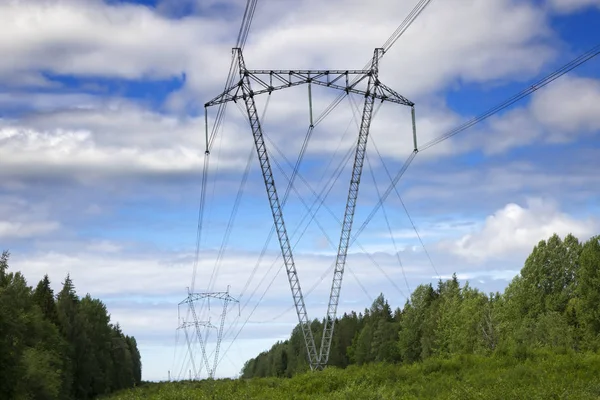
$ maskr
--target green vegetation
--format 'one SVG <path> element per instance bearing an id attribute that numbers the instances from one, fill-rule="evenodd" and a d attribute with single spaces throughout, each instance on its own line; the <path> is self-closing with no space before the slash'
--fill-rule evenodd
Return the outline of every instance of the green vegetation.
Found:
<path id="1" fill-rule="evenodd" d="M 571 234 L 563 239 L 554 235 L 547 240 L 540 241 L 526 261 L 519 275 L 514 278 L 503 293 L 485 294 L 467 284 L 462 287 L 455 277 L 444 282 L 440 280 L 436 288 L 429 284 L 418 286 L 402 309 L 397 308 L 394 312 L 381 294 L 365 312 L 345 314 L 336 322 L 329 361 L 329 365 L 342 368 L 376 362 L 399 363 L 407 364 L 426 361 L 431 358 L 442 359 L 460 355 L 508 355 L 523 359 L 531 352 L 542 350 L 564 353 L 586 351 L 597 352 L 600 347 L 600 240 L 599 235 L 582 244 Z M 246 362 L 242 371 L 242 378 L 263 377 L 289 377 L 308 370 L 302 333 L 298 325 L 293 331 L 289 340 L 277 343 L 269 350 Z M 318 344 L 322 333 L 322 321 L 313 320 L 312 329 Z"/>
<path id="2" fill-rule="evenodd" d="M 278 400 L 347 399 L 400 400 L 404 399 L 485 400 L 521 400 L 574 399 L 583 400 L 600 398 L 600 383 L 598 379 L 600 368 L 600 355 L 571 353 L 565 354 L 538 351 L 530 354 L 523 361 L 509 356 L 491 356 L 472 355 L 454 356 L 447 359 L 430 358 L 426 362 L 401 365 L 376 363 L 362 366 L 353 365 L 345 369 L 331 368 L 318 372 L 306 372 L 290 378 L 254 378 L 250 379 L 163 383 L 151 383 L 107 397 L 106 400 L 171 399 L 199 400 L 204 399 L 269 399 Z"/>
<path id="3" fill-rule="evenodd" d="M 276 343 L 271 349 L 244 363 L 241 379 L 231 380 L 150 384 L 109 397 L 113 400 L 147 399 L 237 399 L 422 399 L 596 399 L 600 398 L 600 265 L 600 235 L 582 244 L 572 234 L 562 238 L 554 235 L 536 245 L 518 276 L 514 278 L 503 293 L 486 294 L 466 284 L 462 287 L 456 278 L 439 282 L 436 288 L 431 285 L 422 285 L 416 288 L 403 308 L 393 311 L 382 294 L 363 313 L 344 314 L 336 323 L 328 369 L 318 372 L 308 372 L 304 342 L 299 325 L 294 329 L 289 340 Z M 312 326 L 316 341 L 321 339 L 322 321 L 314 320 Z"/>
<path id="4" fill-rule="evenodd" d="M 110 394 L 114 390 L 140 384 L 141 363 L 134 339 L 123 335 L 118 327 L 110 324 L 104 304 L 87 296 L 79 300 L 68 276 L 55 301 L 46 276 L 33 291 L 19 273 L 7 274 L 7 253 L 0 260 L 0 398 L 22 399 L 87 398 L 98 395 L 107 400 L 156 399 L 510 399 L 600 399 L 600 235 L 582 244 L 572 234 L 562 238 L 554 235 L 536 245 L 519 274 L 502 293 L 485 294 L 467 284 L 461 287 L 456 277 L 436 284 L 418 286 L 402 309 L 392 309 L 382 294 L 362 313 L 344 314 L 336 323 L 329 369 L 309 373 L 301 330 L 297 326 L 289 338 L 245 363 L 241 378 L 199 382 L 145 383 L 136 388 Z M 323 322 L 316 320 L 311 323 L 316 339 L 320 340 Z"/>
<path id="5" fill-rule="evenodd" d="M 0 399 L 30 400 L 61 399 L 88 399 L 117 390 L 132 387 L 141 382 L 141 362 L 135 338 L 124 335 L 118 324 L 112 325 L 104 303 L 88 294 L 83 298 L 77 297 L 72 280 L 67 275 L 60 293 L 55 297 L 47 275 L 40 281 L 35 289 L 29 286 L 21 273 L 8 272 L 9 253 L 5 251 L 0 257 Z"/>

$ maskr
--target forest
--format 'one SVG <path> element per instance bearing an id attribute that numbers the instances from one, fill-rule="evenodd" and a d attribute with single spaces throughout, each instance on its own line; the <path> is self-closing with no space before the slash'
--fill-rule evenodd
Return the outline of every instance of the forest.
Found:
<path id="1" fill-rule="evenodd" d="M 30 400 L 65 399 L 90 399 L 122 389 L 133 387 L 141 383 L 141 359 L 135 338 L 124 334 L 118 324 L 111 323 L 109 314 L 103 302 L 88 295 L 80 299 L 76 293 L 74 283 L 67 274 L 60 291 L 55 297 L 47 274 L 41 279 L 35 288 L 29 287 L 22 273 L 9 271 L 9 254 L 6 250 L 0 257 L 0 399 Z"/>
<path id="2" fill-rule="evenodd" d="M 556 234 L 538 243 L 526 260 L 521 272 L 509 284 L 503 293 L 484 293 L 466 283 L 462 287 L 455 276 L 451 280 L 437 282 L 437 288 L 430 284 L 417 286 L 403 307 L 393 310 L 383 295 L 377 297 L 370 308 L 358 313 L 345 314 L 336 321 L 329 364 L 339 368 L 376 362 L 407 364 L 425 361 L 430 358 L 442 359 L 460 355 L 505 355 L 524 360 L 530 352 L 545 350 L 559 353 L 570 352 L 597 352 L 600 346 L 600 236 L 596 236 L 583 243 L 570 234 L 562 239 Z M 290 377 L 309 370 L 302 332 L 298 324 L 288 340 L 274 344 L 271 349 L 246 362 L 241 372 L 242 378 L 265 377 Z M 316 343 L 320 342 L 323 326 L 321 321 L 313 320 L 312 328 Z"/>

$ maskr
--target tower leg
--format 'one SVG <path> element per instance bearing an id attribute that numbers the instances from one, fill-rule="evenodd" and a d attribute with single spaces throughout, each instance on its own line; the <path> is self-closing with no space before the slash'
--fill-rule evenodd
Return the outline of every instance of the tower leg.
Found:
<path id="1" fill-rule="evenodd" d="M 309 362 L 311 369 L 316 368 L 319 361 L 313 335 L 311 329 L 297 273 L 278 195 L 268 156 L 251 85 L 249 75 L 246 69 L 241 50 L 237 49 L 243 96 L 260 164 L 263 177 L 282 254 L 299 322 L 304 336 Z"/>
<path id="2" fill-rule="evenodd" d="M 378 61 L 383 53 L 383 49 L 375 49 L 364 104 L 361 122 L 347 200 L 334 272 L 329 301 L 319 356 L 319 368 L 324 368 L 328 361 L 333 335 L 336 315 L 349 243 L 361 176 L 363 167 L 370 125 L 372 118 L 376 89 L 379 84 L 378 77 Z"/>

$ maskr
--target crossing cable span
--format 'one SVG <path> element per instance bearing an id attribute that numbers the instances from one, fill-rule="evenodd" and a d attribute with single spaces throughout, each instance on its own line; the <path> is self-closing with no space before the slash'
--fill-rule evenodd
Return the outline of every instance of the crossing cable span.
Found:
<path id="1" fill-rule="evenodd" d="M 247 160 L 244 172 L 238 190 L 225 232 L 215 263 L 215 268 L 213 268 L 213 272 L 209 281 L 209 290 L 212 290 L 213 279 L 215 279 L 219 268 L 222 264 L 224 252 L 228 243 L 229 239 L 239 208 L 240 202 L 244 192 L 249 173 L 254 152 L 253 148 L 251 147 Z"/>
<path id="2" fill-rule="evenodd" d="M 257 5 L 258 1 L 256 0 L 247 0 L 245 9 L 235 47 L 238 48 L 244 49 L 252 23 Z M 209 147 L 211 147 L 223 121 L 227 103 L 221 103 L 218 107 L 215 124 L 213 126 L 209 141 Z M 227 79 L 223 91 L 224 91 L 232 85 L 236 75 L 238 66 L 234 55 L 232 53 L 232 57 Z"/>
<path id="3" fill-rule="evenodd" d="M 254 149 L 251 147 L 247 160 L 244 172 L 229 220 L 227 225 L 225 234 L 223 239 L 209 283 L 209 292 L 214 284 L 213 278 L 215 281 L 218 274 L 218 270 L 221 265 L 225 249 L 229 240 L 229 237 L 238 212 L 239 206 L 249 174 L 254 153 Z M 269 105 L 270 97 L 269 95 L 262 116 L 263 121 Z M 202 304 L 200 311 L 202 313 L 203 306 Z M 238 103 L 238 108 L 241 107 Z"/>
<path id="4" fill-rule="evenodd" d="M 381 205 L 382 210 L 394 248 L 397 259 L 400 266 L 404 281 L 408 290 L 408 294 L 410 295 L 411 291 L 400 256 L 392 231 L 391 227 L 383 201 L 382 200 Z M 366 154 L 367 161 L 370 169 L 372 178 L 376 191 L 379 200 L 381 200 L 381 194 L 377 185 L 373 169 L 368 154 Z M 371 137 L 371 142 L 379 157 L 380 161 L 391 180 L 392 180 L 391 176 L 375 142 L 373 134 Z M 355 116 L 357 115 L 358 105 L 352 100 L 352 110 Z M 388 278 L 388 279 L 399 292 L 406 298 L 408 298 L 397 286 L 394 281 Z M 430 261 L 432 266 L 434 265 L 422 241 L 420 241 Z M 403 205 L 404 205 L 395 186 L 394 188 Z M 407 214 L 412 223 L 408 210 L 404 207 Z M 418 236 L 414 222 L 413 227 Z"/>
<path id="5" fill-rule="evenodd" d="M 281 204 L 282 209 L 285 207 L 291 190 L 303 159 L 310 140 L 315 127 L 324 117 L 317 120 L 315 124 L 309 126 L 306 134 L 299 154 L 293 169 L 293 171 L 283 196 Z M 275 231 L 275 226 L 272 227 L 264 244 L 258 259 L 252 271 L 250 276 L 238 298 L 241 299 L 247 289 L 266 253 L 269 244 Z M 336 107 L 334 106 L 330 112 Z M 243 113 L 243 109 L 239 111 Z"/>
<path id="6" fill-rule="evenodd" d="M 271 240 L 274 229 L 273 227 L 270 233 L 255 265 L 241 293 L 238 297 L 239 299 L 244 295 L 258 268 L 266 252 L 268 244 Z M 337 176 L 333 182 L 332 185 L 337 181 L 344 167 L 351 158 L 353 151 L 353 146 L 347 152 L 345 156 L 335 170 L 328 183 L 327 183 L 319 196 L 322 196 L 325 190 L 332 181 L 333 178 Z M 329 111 L 314 122 L 313 127 L 309 127 L 309 131 L 302 146 L 304 150 L 298 158 L 293 170 L 297 171 L 305 150 L 308 144 L 309 134 L 312 134 L 312 130 L 332 111 L 340 104 L 338 102 L 334 107 L 329 106 Z M 319 181 L 319 185 L 320 185 L 328 171 L 344 140 L 347 137 L 352 120 L 350 120 L 335 150 L 333 155 L 329 160 L 327 167 L 324 170 Z M 291 235 L 292 240 L 309 214 L 307 212 L 301 220 L 298 226 Z M 251 299 L 270 271 L 271 267 L 260 281 L 258 285 L 250 296 Z M 286 189 L 286 193 L 288 193 L 291 187 L 291 181 Z M 318 197 L 311 207 L 311 209 L 318 203 Z M 307 225 L 301 235 L 301 238 L 308 227 Z M 245 114 L 240 105 L 240 110 L 245 117 Z M 242 309 L 243 310 L 250 300 L 248 300 Z M 327 196 L 333 186 L 327 191 Z M 325 197 L 319 206 L 320 207 L 325 199 Z M 293 178 L 296 174 L 292 174 Z M 349 98 L 352 96 L 345 96 Z M 278 260 L 279 256 L 275 259 Z M 297 241 L 294 247 L 297 245 Z"/>
<path id="7" fill-rule="evenodd" d="M 528 96 L 562 76 L 568 72 L 576 68 L 600 54 L 600 44 L 597 45 L 561 67 L 545 77 L 514 95 L 505 101 L 490 109 L 484 113 L 472 119 L 452 130 L 428 142 L 419 148 L 419 151 L 423 151 L 465 130 L 482 121 Z"/>
<path id="8" fill-rule="evenodd" d="M 355 148 L 351 147 L 346 154 L 323 189 L 320 194 L 317 194 L 310 186 L 306 180 L 298 173 L 298 161 L 294 167 L 295 174 L 299 176 L 305 184 L 312 192 L 315 197 L 313 204 L 309 207 L 307 212 L 302 219 L 292 234 L 292 239 L 295 235 L 299 228 L 303 223 L 307 216 L 312 216 L 305 227 L 302 233 L 292 248 L 295 249 L 295 248 L 306 231 L 311 222 L 315 219 L 316 214 L 321 206 L 323 205 L 326 198 L 337 181 L 344 167 L 350 159 Z M 276 144 L 265 134 L 265 137 L 271 146 L 274 147 L 287 164 L 291 166 L 291 164 Z M 273 264 L 263 277 L 245 304 L 242 310 L 246 307 L 248 303 L 262 283 L 270 271 L 273 266 Z M 325 196 L 321 201 L 316 211 L 312 214 L 312 209 L 319 201 L 319 200 L 328 186 L 329 188 Z M 258 262 L 256 265 L 251 276 L 252 278 L 266 250 L 264 247 Z M 338 223 L 341 223 L 335 214 L 326 206 L 325 207 Z M 343 140 L 349 131 L 348 126 L 336 150 L 336 153 Z M 275 162 L 282 173 L 286 175 L 280 164 L 275 160 Z M 323 228 L 319 226 L 330 242 L 331 241 Z M 381 106 L 381 103 L 374 114 L 375 117 Z M 325 171 L 327 170 L 331 164 L 333 157 L 332 157 Z M 280 256 L 279 254 L 273 263 L 276 263 Z M 325 172 L 324 172 L 321 178 L 321 182 L 325 175 Z M 373 298 L 366 292 L 365 292 L 369 298 Z M 288 185 L 288 191 L 292 186 Z M 373 259 L 372 261 L 376 264 L 376 263 Z M 294 189 L 299 196 L 295 188 Z M 348 124 L 350 125 L 352 121 Z M 248 281 L 246 286 L 248 286 Z M 243 294 L 246 288 L 242 293 Z"/>
<path id="9" fill-rule="evenodd" d="M 382 211 L 390 236 L 392 242 L 394 247 L 394 251 L 399 264 L 401 268 L 401 270 L 409 295 L 411 293 L 407 278 L 405 273 L 403 264 L 401 260 L 397 246 L 393 234 L 387 213 L 383 204 L 382 205 Z M 366 154 L 367 163 L 369 167 L 370 172 L 373 182 L 378 198 L 381 198 L 379 188 L 376 181 L 375 176 L 371 162 L 368 154 Z M 397 286 L 395 282 L 388 277 L 388 279 L 403 297 L 408 300 L 407 295 Z"/>
<path id="10" fill-rule="evenodd" d="M 406 298 L 405 294 L 396 284 L 376 261 L 370 253 L 357 241 L 356 244 L 367 257 L 382 273 L 399 292 L 402 296 Z M 307 209 L 307 213 L 311 215 L 311 218 L 306 227 L 314 220 L 316 220 L 318 226 L 332 246 L 335 248 L 335 244 L 331 240 L 316 218 L 316 212 L 312 212 L 312 207 L 308 207 L 296 189 L 294 187 L 294 190 L 301 201 Z M 319 196 L 306 179 L 300 174 L 298 174 L 298 178 L 302 181 L 317 200 Z M 326 205 L 321 202 L 321 204 L 326 210 L 341 227 L 342 223 L 338 216 Z M 267 139 L 284 161 L 290 164 L 285 155 L 275 143 L 273 143 L 267 136 Z M 369 299 L 373 299 L 364 288 L 354 273 L 352 269 L 348 266 L 349 269 Z M 284 171 L 275 158 L 274 161 L 286 179 L 287 177 Z M 382 103 L 381 102 L 374 114 L 374 118 L 376 116 Z M 367 155 L 367 161 L 370 167 L 370 162 Z M 372 169 L 371 170 L 371 174 L 373 174 Z M 400 265 L 402 266 L 401 260 Z M 307 295 L 304 296 L 306 299 Z"/>
<path id="11" fill-rule="evenodd" d="M 192 280 L 190 288 L 192 293 L 194 291 L 198 262 L 204 211 L 207 175 L 208 169 L 208 154 L 206 154 L 204 164 L 201 187 L 201 197 L 199 211 L 197 234 L 195 259 L 194 262 Z M 248 0 L 237 39 L 236 46 L 243 49 L 247 40 L 257 4 L 257 0 Z M 206 146 L 209 152 L 214 142 L 215 136 L 221 127 L 227 103 L 222 103 L 218 108 L 215 125 L 214 123 L 210 139 Z M 224 89 L 225 90 L 232 84 L 236 74 L 237 64 L 233 55 Z"/>
<path id="12" fill-rule="evenodd" d="M 349 151 L 340 164 L 334 173 L 334 174 L 330 180 L 331 185 L 326 185 L 319 196 L 314 201 L 311 207 L 311 209 L 319 203 L 316 212 L 310 214 L 314 219 L 314 216 L 329 194 L 335 183 L 335 182 L 343 170 L 343 166 L 347 164 L 352 154 L 352 147 Z M 254 296 L 259 288 L 277 263 L 281 255 L 277 255 L 273 262 L 251 294 L 242 308 L 243 312 L 246 307 Z M 304 227 L 304 228 L 291 249 L 294 250 L 306 232 L 312 221 L 312 218 Z M 303 224 L 305 220 L 309 215 L 309 213 L 307 213 L 296 228 L 291 237 L 294 238 Z M 269 284 L 267 290 L 272 284 L 272 283 L 283 267 L 283 265 L 281 265 L 271 283 Z M 333 264 L 328 271 L 332 270 L 335 264 Z M 329 188 L 326 193 L 324 193 L 328 186 Z M 312 292 L 313 288 L 308 292 Z M 307 297 L 308 293 L 304 296 Z M 262 300 L 262 296 L 261 299 L 257 304 Z M 318 281 L 317 284 L 321 282 Z"/>
<path id="13" fill-rule="evenodd" d="M 398 197 L 401 202 L 408 217 L 417 235 L 426 254 L 429 259 L 431 265 L 435 272 L 437 276 L 439 276 L 431 258 L 425 247 L 405 205 L 398 191 L 396 186 L 393 187 Z M 395 249 L 402 271 L 402 272 L 409 294 L 412 292 L 409 286 L 402 263 L 400 259 L 399 253 L 396 246 L 395 240 L 393 236 L 389 222 L 386 215 L 386 220 Z M 372 142 L 373 146 L 376 151 L 390 181 L 392 181 L 392 177 L 387 167 L 384 162 L 380 152 L 375 142 L 374 138 L 372 138 Z M 382 210 L 384 214 L 386 213 L 384 205 L 382 201 Z M 379 190 L 376 185 L 378 196 L 381 200 L 381 196 Z"/>
<path id="14" fill-rule="evenodd" d="M 311 222 L 313 219 L 327 240 L 335 250 L 336 246 L 319 221 L 316 217 L 317 213 L 315 211 L 314 213 L 310 211 L 310 208 L 306 202 L 301 196 L 297 189 L 294 187 L 293 189 L 304 206 L 311 215 Z M 373 299 L 366 289 L 362 284 L 349 265 L 346 266 L 353 276 L 361 288 L 368 298 L 372 301 Z M 285 179 L 289 179 L 288 178 L 283 169 L 279 163 L 276 159 L 271 159 L 276 165 L 281 172 Z M 317 197 L 317 194 L 309 185 L 307 181 L 302 178 L 305 183 L 311 192 Z M 331 213 L 339 224 L 341 226 L 341 221 L 331 212 Z M 324 205 L 325 208 L 331 211 L 326 205 Z M 282 265 L 280 268 L 284 267 Z"/>
<path id="15" fill-rule="evenodd" d="M 407 297 L 403 292 L 395 283 L 389 276 L 366 250 L 358 242 L 358 245 L 365 254 L 371 261 L 382 273 L 392 284 L 400 293 L 403 297 Z M 266 273 L 261 280 L 259 284 L 244 305 L 243 309 L 245 309 L 248 304 L 250 300 L 254 295 L 256 291 L 260 286 L 273 267 L 278 258 L 277 258 Z M 372 297 L 364 287 L 354 272 L 351 268 L 349 268 L 350 272 L 354 277 L 358 284 L 366 295 L 372 301 Z M 287 163 L 291 165 L 291 163 L 287 159 L 284 154 L 270 139 L 271 138 L 265 137 Z M 316 197 L 317 202 L 320 196 L 321 195 L 317 195 L 310 185 L 302 176 L 303 175 L 298 174 L 299 177 L 312 192 Z M 305 228 L 302 236 L 306 230 L 308 226 L 316 216 L 316 212 L 313 214 L 310 207 L 308 212 L 313 216 Z M 335 213 L 333 213 L 329 207 L 325 206 L 327 210 L 333 217 L 337 222 L 341 224 Z M 246 321 L 247 322 L 258 305 L 264 296 L 264 293 L 263 295 L 251 313 Z M 279 273 L 281 269 L 281 266 L 280 268 L 267 289 L 268 290 L 273 282 L 275 278 Z M 279 164 L 275 161 L 282 172 L 285 176 L 285 173 Z M 377 114 L 382 104 L 380 104 L 375 113 L 375 115 Z M 321 202 L 319 207 L 323 205 L 325 198 Z M 324 230 L 320 227 L 326 237 L 328 237 Z M 349 151 L 349 155 L 351 155 L 352 147 Z M 299 238 L 294 247 L 299 243 Z M 308 292 L 312 292 L 315 286 Z M 245 326 L 246 323 L 244 323 L 241 329 Z M 334 267 L 332 266 L 327 271 Z M 354 113 L 354 119 L 356 116 Z M 341 164 L 345 166 L 345 163 Z M 284 313 L 288 311 L 287 309 Z M 302 222 L 299 224 L 302 225 Z M 319 283 L 317 280 L 317 284 Z M 330 161 L 331 164 L 331 158 Z"/>
<path id="16" fill-rule="evenodd" d="M 317 194 L 308 182 L 303 178 L 301 174 L 297 173 L 298 176 L 312 193 L 316 197 L 312 207 L 308 207 L 295 188 L 294 189 L 302 202 L 308 209 L 307 215 L 310 214 L 311 218 L 301 235 L 293 246 L 292 251 L 296 247 L 309 225 L 315 218 L 320 207 L 324 206 L 325 208 L 340 225 L 341 222 L 332 210 L 324 204 L 325 199 L 333 187 L 340 175 L 343 169 L 352 154 L 353 147 L 351 147 L 348 152 L 346 157 L 338 167 L 340 173 L 332 175 L 336 178 L 329 181 L 333 181 L 326 194 L 320 202 L 319 206 L 315 212 L 311 211 L 315 203 L 318 202 L 323 192 L 329 185 L 326 185 L 320 194 Z M 235 341 L 241 331 L 245 326 L 280 272 L 283 266 L 280 267 L 245 321 L 233 340 Z M 397 289 L 405 297 L 405 295 L 369 253 L 359 244 L 359 246 L 371 261 Z M 244 305 L 243 310 L 245 309 L 251 299 L 279 258 L 278 255 L 275 260 L 267 272 L 263 277 L 254 291 Z M 372 303 L 373 298 L 362 284 L 352 269 L 348 265 L 348 268 L 358 284 Z M 289 165 L 291 164 L 285 155 L 273 141 L 269 137 L 265 135 L 265 137 L 270 144 Z M 278 162 L 274 159 L 274 161 L 284 176 L 288 178 L 283 169 Z M 309 291 L 309 293 L 313 291 L 320 282 L 318 280 Z M 327 239 L 331 242 L 327 234 L 322 227 L 318 224 Z M 375 111 L 374 118 L 382 106 L 381 102 Z M 330 266 L 326 272 L 329 272 L 336 264 Z M 228 338 L 229 328 L 226 334 Z M 231 347 L 231 344 L 226 351 Z M 287 309 L 284 313 L 288 311 Z"/>
<path id="17" fill-rule="evenodd" d="M 321 199 L 315 212 L 316 213 L 323 204 L 342 172 L 344 167 L 350 160 L 355 146 L 350 147 L 340 163 L 334 171 L 327 184 L 323 188 L 320 194 L 315 199 L 311 207 L 311 209 L 319 203 L 319 199 Z M 254 296 L 256 292 L 277 262 L 280 256 L 279 254 L 269 268 L 242 308 L 242 312 Z M 312 219 L 311 219 L 304 228 L 292 248 L 294 250 L 304 235 Z M 341 144 L 348 133 L 352 121 L 350 121 L 343 136 L 340 140 L 336 149 L 336 154 Z M 304 222 L 309 213 L 307 213 L 296 228 L 292 234 L 292 238 L 294 238 L 300 227 Z M 266 249 L 263 249 L 261 257 L 255 266 L 251 276 L 252 277 L 256 271 Z M 320 181 L 322 181 L 333 160 L 333 157 L 329 162 L 327 167 L 321 177 Z M 229 326 L 225 336 L 229 337 L 230 330 L 235 329 L 233 325 Z M 244 290 L 246 289 L 250 280 L 249 279 Z M 281 266 L 277 273 L 277 274 L 281 271 Z M 271 285 L 275 278 L 274 277 L 269 287 Z M 239 110 L 243 115 L 243 110 Z M 262 297 L 257 304 L 258 305 L 262 299 Z M 268 137 L 266 138 L 273 144 Z M 285 160 L 291 165 L 287 159 Z M 239 331 L 236 336 L 237 337 L 239 335 Z"/>
<path id="18" fill-rule="evenodd" d="M 324 201 L 331 191 L 335 183 L 339 178 L 344 167 L 350 160 L 354 149 L 350 147 L 347 152 L 320 193 L 313 202 L 311 209 L 321 200 L 317 210 L 322 206 Z M 269 269 L 265 274 L 248 299 L 242 308 L 243 311 L 258 289 L 270 271 L 279 259 L 280 255 L 278 255 Z M 263 251 L 258 261 L 253 270 L 250 278 L 246 283 L 246 285 L 242 293 L 243 294 L 247 288 L 251 279 L 255 273 L 266 251 L 263 247 Z M 292 240 L 295 237 L 306 218 L 310 215 L 307 213 L 293 232 L 291 236 Z M 295 249 L 301 239 L 304 235 L 312 219 L 305 227 L 296 241 L 291 250 Z M 322 180 L 326 174 L 326 170 L 320 179 Z M 267 137 L 271 145 L 275 144 Z M 288 164 L 292 164 L 288 160 Z M 331 159 L 329 165 L 330 165 L 332 160 Z M 279 149 L 275 146 L 278 151 Z"/>
<path id="19" fill-rule="evenodd" d="M 199 252 L 201 240 L 202 232 L 202 228 L 204 216 L 204 210 L 206 195 L 206 190 L 207 178 L 209 166 L 209 156 L 210 155 L 206 154 L 204 160 L 203 171 L 201 181 L 201 196 L 200 200 L 198 217 L 197 232 L 195 255 L 194 259 L 192 279 L 190 289 L 192 293 L 194 290 L 196 277 L 199 258 Z"/>
<path id="20" fill-rule="evenodd" d="M 432 140 L 410 154 L 403 166 L 394 178 L 380 199 L 376 204 L 367 218 L 353 236 L 352 241 L 359 236 L 381 206 L 383 202 L 396 187 L 397 183 L 404 174 L 416 156 L 417 152 L 426 150 L 439 143 L 465 130 L 497 113 L 552 82 L 568 72 L 576 68 L 600 54 L 600 44 L 598 44 L 581 55 L 550 74 L 505 101 L 454 129 Z"/>
<path id="21" fill-rule="evenodd" d="M 407 216 L 424 251 L 429 261 L 431 266 L 438 277 L 440 276 L 430 254 L 424 244 L 424 243 L 412 218 L 396 186 L 394 186 L 394 190 Z M 374 147 L 380 159 L 388 177 L 392 182 L 392 177 L 387 168 L 380 153 L 375 144 L 374 143 Z M 382 208 L 384 211 L 383 204 L 382 204 Z"/>
<path id="22" fill-rule="evenodd" d="M 239 204 L 243 195 L 244 189 L 250 170 L 254 152 L 253 147 L 249 154 L 244 172 L 238 191 L 226 230 L 217 258 L 211 277 L 209 281 L 208 290 L 212 291 L 217 277 L 219 268 L 222 264 L 222 260 L 237 213 L 239 208 Z M 270 102 L 270 95 L 266 102 L 261 119 L 264 121 L 266 112 Z M 202 315 L 206 301 L 200 305 L 199 315 Z M 238 103 L 238 108 L 242 111 L 240 106 Z"/>
<path id="23" fill-rule="evenodd" d="M 243 49 L 247 40 L 257 4 L 257 0 L 248 0 L 238 35 L 236 46 Z M 198 227 L 197 240 L 196 260 L 194 264 L 194 269 L 191 288 L 192 293 L 194 289 L 200 240 L 202 225 L 206 181 L 206 175 L 208 167 L 208 153 L 205 158 L 203 173 L 201 198 Z M 225 111 L 226 103 L 221 103 L 218 108 L 216 121 L 213 127 L 207 150 L 211 149 L 216 135 L 221 126 Z M 232 84 L 235 77 L 235 71 L 237 64 L 233 55 L 228 75 L 224 89 L 225 90 Z"/>

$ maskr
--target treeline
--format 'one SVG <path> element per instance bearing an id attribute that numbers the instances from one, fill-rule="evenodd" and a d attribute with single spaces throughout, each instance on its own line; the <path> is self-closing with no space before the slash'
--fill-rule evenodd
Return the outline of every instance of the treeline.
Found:
<path id="1" fill-rule="evenodd" d="M 567 235 L 563 240 L 556 234 L 534 247 L 519 275 L 513 279 L 503 293 L 484 293 L 466 283 L 462 288 L 455 275 L 450 280 L 438 282 L 437 288 L 430 284 L 418 286 L 402 309 L 396 308 L 394 312 L 382 294 L 362 313 L 345 314 L 336 321 L 329 361 L 330 366 L 344 368 L 352 364 L 360 365 L 373 362 L 412 363 L 434 357 L 442 359 L 464 354 L 513 356 L 523 360 L 540 349 L 556 352 L 598 351 L 600 347 L 600 235 L 582 244 L 574 235 Z M 272 376 L 289 377 L 309 369 L 302 332 L 299 325 L 294 328 L 289 340 L 278 342 L 269 350 L 246 362 L 241 372 L 243 378 Z M 311 328 L 318 344 L 321 340 L 323 325 L 321 321 L 313 320 Z"/>
<path id="2" fill-rule="evenodd" d="M 94 299 L 88 294 L 81 299 L 77 295 L 72 280 L 67 276 L 58 295 L 54 295 L 47 274 L 33 290 L 20 272 L 8 272 L 9 252 L 4 252 L 0 257 L 0 399 L 88 399 L 117 390 L 132 387 L 141 382 L 141 361 L 135 338 L 124 334 L 118 324 L 112 324 L 105 305 L 99 299 Z"/>

